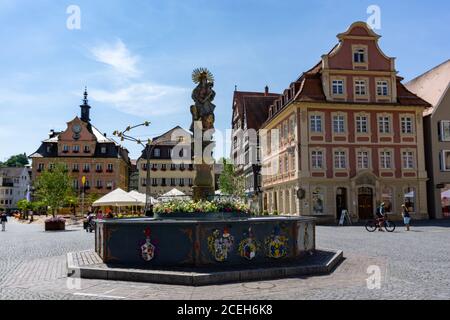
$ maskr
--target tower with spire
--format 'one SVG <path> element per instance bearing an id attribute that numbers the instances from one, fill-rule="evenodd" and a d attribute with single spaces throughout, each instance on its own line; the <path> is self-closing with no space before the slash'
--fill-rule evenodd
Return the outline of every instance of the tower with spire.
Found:
<path id="1" fill-rule="evenodd" d="M 80 105 L 81 111 L 81 120 L 87 123 L 91 122 L 90 121 L 90 108 L 91 108 L 88 103 L 88 96 L 87 87 L 85 87 L 83 103 L 84 104 Z"/>

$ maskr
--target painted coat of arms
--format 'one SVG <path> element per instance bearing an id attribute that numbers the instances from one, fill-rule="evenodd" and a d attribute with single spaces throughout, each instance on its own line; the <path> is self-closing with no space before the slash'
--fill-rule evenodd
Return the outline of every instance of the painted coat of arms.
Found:
<path id="1" fill-rule="evenodd" d="M 280 226 L 276 226 L 270 236 L 266 238 L 265 243 L 266 244 L 267 256 L 270 258 L 278 259 L 286 256 L 288 252 L 288 242 L 289 242 L 288 238 L 281 234 Z"/>
<path id="2" fill-rule="evenodd" d="M 155 254 L 155 247 L 152 243 L 150 238 L 151 232 L 150 228 L 146 228 L 144 232 L 146 236 L 146 239 L 145 243 L 141 246 L 141 254 L 142 258 L 146 261 L 150 261 L 154 258 Z"/>
<path id="3" fill-rule="evenodd" d="M 214 256 L 215 260 L 219 262 L 223 262 L 228 259 L 228 255 L 232 248 L 234 242 L 234 238 L 229 232 L 226 227 L 221 235 L 220 230 L 214 230 L 212 235 L 208 237 L 208 246 L 210 253 Z"/>
<path id="4" fill-rule="evenodd" d="M 240 242 L 239 247 L 239 252 L 240 256 L 248 260 L 252 260 L 255 258 L 260 247 L 259 243 L 256 240 L 253 233 L 252 228 L 249 228 L 248 233 L 244 233 L 244 239 Z"/>

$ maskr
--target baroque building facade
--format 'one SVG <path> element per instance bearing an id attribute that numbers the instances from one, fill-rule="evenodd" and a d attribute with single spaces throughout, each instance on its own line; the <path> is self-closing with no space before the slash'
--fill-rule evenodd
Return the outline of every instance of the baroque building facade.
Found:
<path id="1" fill-rule="evenodd" d="M 156 198 L 161 196 L 173 189 L 177 189 L 188 196 L 192 196 L 192 188 L 194 184 L 195 173 L 195 167 L 192 160 L 192 144 L 193 135 L 179 126 L 178 125 L 165 133 L 153 139 L 149 147 L 143 150 L 141 156 L 137 161 L 137 167 L 139 171 L 139 192 L 146 193 L 147 185 L 147 156 L 149 153 L 150 161 L 150 195 Z"/>
<path id="2" fill-rule="evenodd" d="M 83 190 L 82 178 L 86 177 L 84 189 L 86 193 L 93 193 L 101 195 L 108 193 L 117 188 L 128 190 L 129 182 L 128 182 L 130 166 L 128 151 L 112 139 L 108 138 L 106 134 L 102 134 L 90 121 L 90 107 L 88 103 L 87 92 L 85 90 L 83 103 L 81 107 L 81 117 L 77 116 L 67 124 L 66 130 L 59 132 L 51 131 L 48 138 L 44 140 L 38 150 L 30 156 L 32 163 L 32 179 L 34 183 L 43 171 L 50 170 L 57 164 L 65 165 L 71 176 L 74 190 L 79 193 Z"/>
<path id="3" fill-rule="evenodd" d="M 406 89 L 402 83 L 395 67 L 395 59 L 385 55 L 378 46 L 379 35 L 375 34 L 364 22 L 356 22 L 344 33 L 338 35 L 339 43 L 327 54 L 323 55 L 320 62 L 302 75 L 288 87 L 269 109 L 268 119 L 261 127 L 263 206 L 265 210 L 287 214 L 314 216 L 320 220 L 333 221 L 339 219 L 343 210 L 347 210 L 354 220 L 364 220 L 372 218 L 379 203 L 384 201 L 388 213 L 400 217 L 402 203 L 406 203 L 416 219 L 428 217 L 426 190 L 427 173 L 425 168 L 422 112 L 430 105 Z"/>
<path id="4" fill-rule="evenodd" d="M 427 109 L 423 114 L 424 118 L 425 156 L 427 172 L 430 178 L 427 185 L 428 189 L 428 203 L 430 218 L 442 219 L 443 218 L 450 218 L 450 60 L 449 60 L 419 76 L 406 84 L 408 89 L 430 103 L 432 107 Z"/>

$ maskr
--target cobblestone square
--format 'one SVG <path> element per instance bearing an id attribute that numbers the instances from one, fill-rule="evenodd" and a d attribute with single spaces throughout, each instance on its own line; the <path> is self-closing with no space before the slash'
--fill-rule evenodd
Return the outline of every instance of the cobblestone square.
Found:
<path id="1" fill-rule="evenodd" d="M 67 278 L 66 254 L 70 252 L 94 249 L 94 234 L 88 234 L 80 226 L 70 227 L 64 232 L 44 232 L 41 224 L 20 224 L 10 220 L 7 226 L 7 231 L 0 234 L 0 299 L 217 299 L 260 299 L 265 300 L 290 299 L 450 299 L 450 258 L 449 254 L 450 232 L 450 221 L 427 221 L 413 227 L 411 232 L 404 231 L 402 227 L 398 227 L 395 233 L 369 233 L 361 226 L 343 227 L 317 226 L 317 244 L 318 248 L 343 250 L 345 259 L 332 274 L 324 276 L 303 277 L 260 282 L 239 283 L 202 287 L 193 287 L 127 282 Z M 380 288 L 369 289 L 373 283 L 367 279 L 374 276 L 373 270 L 380 271 Z"/>

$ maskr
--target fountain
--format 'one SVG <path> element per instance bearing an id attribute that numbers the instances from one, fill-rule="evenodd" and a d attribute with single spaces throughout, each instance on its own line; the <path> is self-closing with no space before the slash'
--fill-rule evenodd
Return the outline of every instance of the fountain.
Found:
<path id="1" fill-rule="evenodd" d="M 132 269 L 134 273 L 133 280 L 156 282 L 190 284 L 238 281 L 285 276 L 301 273 L 297 267 L 305 264 L 308 257 L 312 256 L 316 253 L 315 238 L 315 219 L 296 216 L 252 216 L 246 212 L 223 212 L 203 213 L 159 212 L 154 218 L 117 220 L 113 219 L 97 221 L 95 241 L 95 250 L 97 255 L 103 262 L 103 268 L 107 269 L 107 278 L 128 279 L 112 276 L 114 270 L 122 272 Z M 204 201 L 214 194 L 213 181 L 211 174 L 214 124 L 214 104 L 213 75 L 206 69 L 195 69 L 192 77 L 197 86 L 191 94 L 195 104 L 191 106 L 192 121 L 191 130 L 194 134 L 194 161 L 196 172 L 193 189 L 194 201 Z M 195 282 L 192 278 L 196 272 L 201 274 L 219 272 L 221 276 Z M 91 270 L 85 269 L 85 277 L 100 277 L 98 269 Z M 171 272 L 178 271 L 188 272 L 188 280 Z M 337 256 L 333 254 L 333 261 L 338 261 L 342 254 Z M 290 273 L 286 271 L 288 267 L 293 268 Z M 163 272 L 170 272 L 163 277 Z"/>

